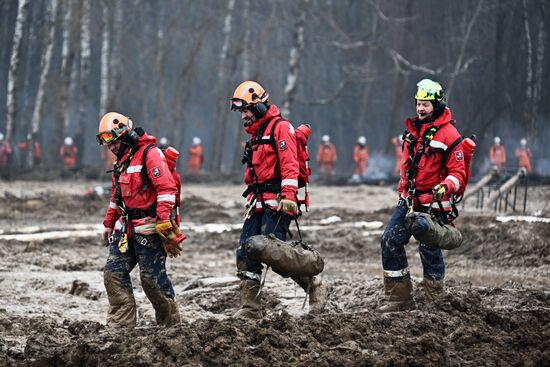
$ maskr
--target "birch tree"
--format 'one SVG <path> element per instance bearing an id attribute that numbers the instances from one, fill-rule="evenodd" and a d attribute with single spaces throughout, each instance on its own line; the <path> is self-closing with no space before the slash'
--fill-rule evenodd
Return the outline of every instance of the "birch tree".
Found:
<path id="1" fill-rule="evenodd" d="M 79 155 L 82 155 L 85 140 L 83 136 L 88 116 L 89 96 L 90 63 L 91 49 L 90 22 L 90 0 L 83 0 L 82 4 L 81 25 L 80 52 L 80 68 L 79 72 L 80 78 L 80 92 L 78 100 L 79 112 L 78 116 L 79 116 L 78 126 L 73 129 L 76 133 L 74 139 L 79 148 Z"/>
<path id="2" fill-rule="evenodd" d="M 10 64 L 8 73 L 7 94 L 6 105 L 7 109 L 6 126 L 6 133 L 5 138 L 8 142 L 11 138 L 13 133 L 14 124 L 16 116 L 16 89 L 18 69 L 20 61 L 20 56 L 21 42 L 23 34 L 23 26 L 26 21 L 28 13 L 28 0 L 19 0 L 15 28 L 11 50 Z"/>
<path id="3" fill-rule="evenodd" d="M 226 14 L 224 19 L 223 36 L 223 41 L 219 56 L 218 83 L 217 94 L 218 96 L 225 95 L 225 91 L 227 80 L 228 60 L 228 52 L 231 38 L 233 11 L 235 3 L 235 0 L 229 0 L 227 3 Z M 227 119 L 227 101 L 221 97 L 217 113 L 217 127 L 214 131 L 214 146 L 212 166 L 216 170 L 221 170 L 222 161 L 222 157 L 224 149 L 224 143 Z"/>
<path id="4" fill-rule="evenodd" d="M 301 9 L 299 17 L 294 27 L 293 40 L 289 56 L 289 65 L 284 92 L 283 104 L 281 109 L 281 113 L 285 118 L 289 118 L 291 114 L 291 105 L 295 98 L 300 67 L 301 52 L 304 46 L 304 30 L 306 22 L 307 12 L 307 8 L 309 4 L 309 0 L 303 0 L 301 3 Z"/>
<path id="5" fill-rule="evenodd" d="M 110 20 L 110 14 L 107 2 L 102 2 L 102 12 L 103 16 L 102 27 L 101 59 L 100 91 L 100 96 L 99 115 L 100 117 L 107 112 L 106 108 L 109 95 L 109 77 L 110 67 L 109 63 L 110 33 L 109 29 L 110 25 L 109 18 Z"/>
<path id="6" fill-rule="evenodd" d="M 46 47 L 42 58 L 41 65 L 42 70 L 40 77 L 37 95 L 32 117 L 31 123 L 32 143 L 37 136 L 40 128 L 41 117 L 45 90 L 46 79 L 48 75 L 50 67 L 52 55 L 55 31 L 54 22 L 55 24 L 55 17 L 57 12 L 58 0 L 51 0 L 47 7 L 46 14 L 48 34 L 46 41 Z M 30 143 L 28 147 L 27 164 L 28 168 L 33 168 L 34 162 L 33 155 L 34 157 L 34 144 Z"/>

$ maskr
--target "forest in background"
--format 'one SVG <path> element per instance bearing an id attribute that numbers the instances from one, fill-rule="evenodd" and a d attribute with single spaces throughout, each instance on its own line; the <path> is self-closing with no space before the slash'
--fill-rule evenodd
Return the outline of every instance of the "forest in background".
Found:
<path id="1" fill-rule="evenodd" d="M 420 0 L 278 0 L 262 1 L 240 0 L 39 0 L 1 0 L 0 5 L 0 40 L 3 46 L 0 58 L 0 130 L 11 142 L 22 142 L 29 133 L 42 145 L 44 167 L 54 167 L 59 164 L 58 152 L 65 136 L 71 136 L 78 145 L 83 165 L 100 165 L 95 135 L 100 116 L 111 109 L 131 116 L 135 123 L 157 137 L 166 136 L 173 146 L 184 153 L 194 135 L 201 138 L 205 148 L 205 167 L 213 174 L 241 171 L 241 143 L 245 138 L 239 116 L 229 110 L 228 100 L 237 84 L 246 79 L 256 80 L 270 92 L 271 102 L 279 106 L 295 125 L 304 122 L 313 125 L 309 148 L 314 153 L 322 134 L 329 134 L 339 151 L 338 173 L 352 172 L 351 149 L 358 136 L 365 135 L 372 157 L 383 163 L 394 158 L 390 138 L 402 133 L 404 118 L 413 114 L 415 84 L 423 77 L 439 81 L 444 87 L 459 130 L 463 135 L 477 134 L 479 144 L 477 166 L 482 164 L 495 134 L 501 137 L 511 157 L 522 136 L 527 138 L 539 173 L 550 174 L 549 126 L 550 90 L 542 82 L 550 80 L 548 25 L 549 0 L 474 0 L 452 1 Z"/>

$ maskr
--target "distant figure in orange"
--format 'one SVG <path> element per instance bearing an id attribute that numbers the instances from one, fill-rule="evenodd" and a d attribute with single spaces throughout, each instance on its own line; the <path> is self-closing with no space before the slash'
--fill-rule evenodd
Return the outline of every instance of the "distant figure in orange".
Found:
<path id="1" fill-rule="evenodd" d="M 354 173 L 352 177 L 352 182 L 359 182 L 364 176 L 366 172 L 368 159 L 368 148 L 366 145 L 366 139 L 364 136 L 360 136 L 357 141 L 356 145 L 354 146 L 353 153 L 354 169 Z"/>
<path id="2" fill-rule="evenodd" d="M 110 151 L 106 145 L 102 147 L 102 150 L 100 156 L 101 160 L 103 160 L 105 165 L 105 169 L 108 171 L 112 170 L 114 166 L 114 162 L 116 161 L 116 156 Z"/>
<path id="3" fill-rule="evenodd" d="M 518 164 L 520 168 L 524 168 L 525 169 L 527 174 L 531 174 L 532 172 L 532 167 L 531 163 L 532 155 L 531 151 L 527 146 L 527 141 L 524 137 L 520 141 L 520 145 L 521 146 L 516 149 L 515 154 L 518 159 Z"/>
<path id="4" fill-rule="evenodd" d="M 74 145 L 72 137 L 66 137 L 64 140 L 64 144 L 60 147 L 59 154 L 63 161 L 65 171 L 66 170 L 71 170 L 76 168 L 77 157 L 78 153 L 78 148 Z"/>
<path id="5" fill-rule="evenodd" d="M 189 156 L 187 168 L 187 173 L 196 174 L 200 172 L 203 161 L 203 149 L 201 139 L 198 137 L 194 137 L 192 141 L 192 146 L 188 150 Z"/>
<path id="6" fill-rule="evenodd" d="M 403 139 L 401 135 L 392 138 L 392 144 L 394 147 L 395 158 L 395 162 L 394 167 L 392 171 L 392 175 L 395 177 L 399 177 L 403 151 Z"/>
<path id="7" fill-rule="evenodd" d="M 490 163 L 499 175 L 503 175 L 506 163 L 506 152 L 504 147 L 501 143 L 500 137 L 496 136 L 494 139 L 494 144 L 491 146 L 489 154 Z"/>
<path id="8" fill-rule="evenodd" d="M 321 174 L 326 175 L 333 175 L 334 173 L 333 168 L 334 164 L 337 159 L 337 154 L 335 146 L 330 142 L 330 137 L 327 135 L 323 135 L 321 141 L 322 139 L 322 144 L 319 146 L 317 154 L 317 162 L 320 166 L 320 170 Z"/>
<path id="9" fill-rule="evenodd" d="M 29 152 L 29 147 L 32 141 L 33 145 L 33 166 L 35 167 L 39 165 L 41 161 L 41 149 L 37 141 L 33 139 L 32 134 L 29 133 L 26 138 L 27 140 L 23 142 L 18 143 L 17 146 L 21 153 L 20 156 L 25 161 L 21 162 L 23 167 L 26 167 L 27 160 Z"/>

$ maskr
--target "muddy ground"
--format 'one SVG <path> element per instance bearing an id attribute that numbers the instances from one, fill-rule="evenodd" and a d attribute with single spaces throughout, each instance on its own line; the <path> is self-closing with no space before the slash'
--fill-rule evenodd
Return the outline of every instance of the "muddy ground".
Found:
<path id="1" fill-rule="evenodd" d="M 300 220 L 306 241 L 319 249 L 326 259 L 324 275 L 334 286 L 325 314 L 312 317 L 302 307 L 304 292 L 288 280 L 268 271 L 264 297 L 266 316 L 262 321 L 241 321 L 230 318 L 238 306 L 238 280 L 234 277 L 235 267 L 234 253 L 242 213 L 241 186 L 183 184 L 183 213 L 184 231 L 188 237 L 182 257 L 169 260 L 168 266 L 184 323 L 167 329 L 156 328 L 152 308 L 144 296 L 136 269 L 133 273 L 134 290 L 138 304 L 139 326 L 135 330 L 112 331 L 105 328 L 105 316 L 108 306 L 102 280 L 102 268 L 108 252 L 99 240 L 99 231 L 107 201 L 87 189 L 102 182 L 12 182 L 0 184 L 0 365 L 11 366 L 311 366 L 430 366 L 517 366 L 550 366 L 550 223 L 500 222 L 492 212 L 479 212 L 467 205 L 457 223 L 467 237 L 464 246 L 446 254 L 448 295 L 444 301 L 429 304 L 417 286 L 422 276 L 416 245 L 413 241 L 407 247 L 415 288 L 418 310 L 394 314 L 379 315 L 375 310 L 382 289 L 379 238 L 397 199 L 393 187 L 364 186 L 314 187 L 311 195 L 312 209 Z M 528 212 L 540 214 L 548 210 L 550 187 L 538 187 L 529 192 Z"/>

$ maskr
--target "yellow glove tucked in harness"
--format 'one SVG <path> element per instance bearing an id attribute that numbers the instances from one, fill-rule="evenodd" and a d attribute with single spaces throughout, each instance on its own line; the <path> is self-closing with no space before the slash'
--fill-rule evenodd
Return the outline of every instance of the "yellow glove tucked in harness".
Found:
<path id="1" fill-rule="evenodd" d="M 157 222 L 156 226 L 156 230 L 159 235 L 162 239 L 164 248 L 166 252 L 169 257 L 176 257 L 180 255 L 183 249 L 181 243 L 186 237 L 180 230 L 178 226 L 173 223 L 169 220 Z"/>
<path id="2" fill-rule="evenodd" d="M 447 190 L 445 186 L 445 185 L 438 184 L 432 189 L 434 198 L 435 200 L 440 201 L 445 197 L 446 191 Z"/>

